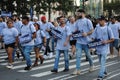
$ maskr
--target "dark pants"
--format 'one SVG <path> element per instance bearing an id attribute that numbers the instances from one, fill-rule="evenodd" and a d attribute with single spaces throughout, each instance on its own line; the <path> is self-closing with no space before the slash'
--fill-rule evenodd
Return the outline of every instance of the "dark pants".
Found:
<path id="1" fill-rule="evenodd" d="M 51 52 L 50 49 L 49 45 L 50 39 L 51 38 L 48 38 L 46 43 L 46 47 L 44 55 L 47 55 L 47 52 L 51 53 L 49 52 Z"/>

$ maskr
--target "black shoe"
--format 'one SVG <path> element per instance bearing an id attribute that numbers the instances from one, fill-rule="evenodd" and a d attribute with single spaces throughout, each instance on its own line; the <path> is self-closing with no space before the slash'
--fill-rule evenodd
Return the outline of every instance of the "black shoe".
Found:
<path id="1" fill-rule="evenodd" d="M 31 66 L 28 66 L 23 69 L 25 70 L 31 70 Z"/>
<path id="2" fill-rule="evenodd" d="M 104 77 L 107 77 L 108 76 L 107 72 L 104 72 Z"/>
<path id="3" fill-rule="evenodd" d="M 99 76 L 98 76 L 97 80 L 103 80 L 103 78 Z"/>
<path id="4" fill-rule="evenodd" d="M 1 47 L 1 49 L 4 49 L 4 47 Z"/>
<path id="5" fill-rule="evenodd" d="M 8 60 L 8 56 L 7 58 L 4 59 L 7 60 Z"/>
<path id="6" fill-rule="evenodd" d="M 59 71 L 53 69 L 53 70 L 50 71 L 56 73 Z"/>
<path id="7" fill-rule="evenodd" d="M 69 55 L 69 58 L 72 59 L 72 55 Z"/>
<path id="8" fill-rule="evenodd" d="M 63 72 L 65 72 L 69 71 L 69 69 L 64 69 Z"/>
<path id="9" fill-rule="evenodd" d="M 23 58 L 22 61 L 25 61 L 25 58 Z"/>
<path id="10" fill-rule="evenodd" d="M 19 52 L 16 52 L 18 60 L 20 57 Z"/>

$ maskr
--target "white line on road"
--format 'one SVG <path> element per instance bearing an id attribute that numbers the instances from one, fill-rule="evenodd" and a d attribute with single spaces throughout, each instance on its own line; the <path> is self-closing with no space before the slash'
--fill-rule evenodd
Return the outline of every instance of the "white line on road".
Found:
<path id="1" fill-rule="evenodd" d="M 70 75 L 69 77 L 66 77 L 58 80 L 69 80 L 69 79 L 77 76 L 79 75 L 72 75 L 74 76 Z M 107 64 L 106 67 L 107 67 L 120 63 L 117 61 L 112 62 L 111 64 Z M 84 72 L 80 74 L 82 75 L 86 73 L 88 73 L 88 71 Z M 94 69 L 97 70 L 100 68 L 98 67 L 96 68 Z M 94 80 L 94 79 L 93 78 L 93 80 Z"/>

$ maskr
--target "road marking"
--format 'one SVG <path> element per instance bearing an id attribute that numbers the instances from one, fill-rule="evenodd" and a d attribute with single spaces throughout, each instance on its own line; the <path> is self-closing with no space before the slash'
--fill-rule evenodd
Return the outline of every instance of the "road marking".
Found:
<path id="1" fill-rule="evenodd" d="M 74 75 L 72 76 L 71 74 L 71 76 L 60 79 L 58 80 L 69 80 L 69 79 L 77 76 L 79 75 Z M 120 63 L 116 61 L 113 61 L 115 62 L 107 65 L 105 66 L 107 67 Z M 82 75 L 86 73 L 88 73 L 88 71 L 84 72 L 80 74 Z M 98 67 L 96 68 L 94 69 L 97 70 L 100 68 Z M 92 79 L 95 80 L 97 79 Z"/>
<path id="2" fill-rule="evenodd" d="M 53 64 L 51 64 L 43 66 L 35 67 L 30 70 L 31 71 L 37 70 L 38 69 L 42 69 L 50 67 L 53 67 L 54 66 L 54 62 Z M 69 61 L 71 63 L 76 61 L 76 59 L 73 59 Z M 17 71 L 20 72 L 27 72 L 29 71 L 22 70 Z M 46 63 L 53 62 L 55 61 L 53 60 L 51 60 L 50 62 L 50 60 Z M 59 65 L 65 64 L 64 63 L 64 62 L 60 62 Z M 92 58 L 97 57 L 95 54 L 93 57 L 92 55 Z M 86 58 L 84 57 L 80 60 L 84 60 Z M 62 61 L 64 58 L 61 58 Z"/>
<path id="3" fill-rule="evenodd" d="M 47 72 L 38 73 L 30 76 L 35 77 L 41 77 L 52 74 L 53 73 L 49 71 L 45 71 Z M 81 66 L 88 65 L 90 63 L 88 62 L 83 62 L 85 63 L 81 63 Z M 76 65 L 73 65 L 68 67 L 71 69 L 72 69 L 76 67 Z M 99 59 L 97 59 L 93 61 L 94 63 L 99 61 L 97 60 Z M 59 68 L 59 71 L 62 71 L 63 69 L 64 68 Z"/>
<path id="4" fill-rule="evenodd" d="M 70 74 L 68 74 L 60 76 L 53 78 L 47 80 L 60 80 L 62 78 L 66 78 L 68 76 L 74 76 Z M 84 72 L 87 73 L 85 71 L 89 72 L 88 71 L 89 68 L 88 68 L 81 70 L 82 74 L 81 72 L 82 75 Z M 112 62 L 107 62 L 106 65 L 107 65 L 117 62 L 115 61 L 110 61 Z M 95 66 L 95 70 L 99 69 L 100 65 L 96 65 L 98 66 Z M 78 75 L 73 75 L 76 76 Z"/>

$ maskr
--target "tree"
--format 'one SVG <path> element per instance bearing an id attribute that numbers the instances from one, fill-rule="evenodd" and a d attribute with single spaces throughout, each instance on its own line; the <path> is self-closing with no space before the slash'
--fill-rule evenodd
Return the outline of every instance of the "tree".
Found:
<path id="1" fill-rule="evenodd" d="M 104 11 L 108 10 L 109 16 L 112 16 L 112 9 L 116 14 L 120 14 L 120 7 L 119 9 L 120 5 L 120 1 L 116 1 L 115 3 L 104 3 Z"/>

